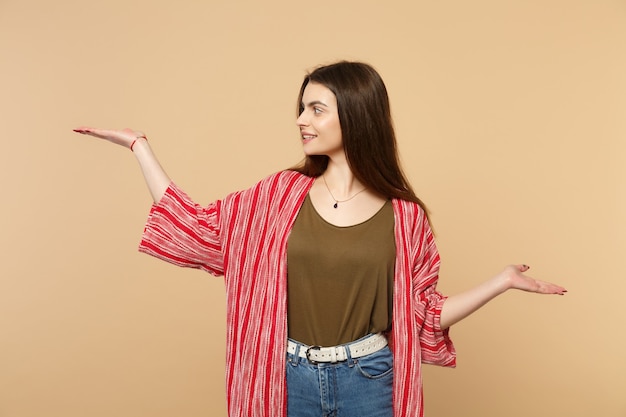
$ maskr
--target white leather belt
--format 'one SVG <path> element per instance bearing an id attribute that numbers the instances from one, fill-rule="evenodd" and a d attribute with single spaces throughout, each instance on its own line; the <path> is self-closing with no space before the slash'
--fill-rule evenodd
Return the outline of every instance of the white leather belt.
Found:
<path id="1" fill-rule="evenodd" d="M 359 341 L 343 345 L 330 347 L 310 346 L 304 345 L 288 340 L 287 347 L 287 352 L 295 356 L 296 349 L 299 344 L 298 356 L 302 358 L 307 359 L 312 363 L 334 363 L 344 361 L 348 359 L 347 351 L 349 350 L 351 358 L 359 358 L 376 352 L 384 348 L 388 343 L 387 338 L 380 333 L 369 336 Z"/>

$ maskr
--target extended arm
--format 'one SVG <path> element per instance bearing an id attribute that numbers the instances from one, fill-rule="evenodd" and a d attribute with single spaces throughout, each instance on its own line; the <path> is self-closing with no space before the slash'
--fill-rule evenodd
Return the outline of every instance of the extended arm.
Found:
<path id="1" fill-rule="evenodd" d="M 117 130 L 98 129 L 87 127 L 80 127 L 73 130 L 78 133 L 85 134 L 107 140 L 118 145 L 123 146 L 132 150 L 141 168 L 143 175 L 152 197 L 155 203 L 159 201 L 167 189 L 171 181 L 157 159 L 150 147 L 144 135 L 140 132 L 129 129 Z"/>
<path id="2" fill-rule="evenodd" d="M 530 292 L 545 294 L 556 294 L 563 295 L 568 291 L 564 288 L 557 285 L 542 281 L 536 280 L 523 274 L 530 268 L 526 265 L 511 265 L 493 278 L 469 290 L 457 295 L 449 297 L 445 302 L 441 314 L 441 328 L 445 329 L 468 316 L 497 296 L 510 289 L 517 289 Z"/>

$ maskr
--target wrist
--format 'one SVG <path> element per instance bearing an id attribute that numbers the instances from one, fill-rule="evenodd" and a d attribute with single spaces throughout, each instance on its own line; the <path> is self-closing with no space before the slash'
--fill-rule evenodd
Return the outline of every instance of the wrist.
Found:
<path id="1" fill-rule="evenodd" d="M 134 152 L 134 148 L 141 143 L 143 143 L 147 142 L 147 137 L 144 135 L 140 135 L 142 136 L 137 136 L 136 139 L 134 139 L 130 145 L 130 150 Z"/>
<path id="2" fill-rule="evenodd" d="M 492 280 L 493 285 L 498 294 L 501 294 L 512 288 L 512 282 L 508 274 L 502 273 L 496 275 Z"/>

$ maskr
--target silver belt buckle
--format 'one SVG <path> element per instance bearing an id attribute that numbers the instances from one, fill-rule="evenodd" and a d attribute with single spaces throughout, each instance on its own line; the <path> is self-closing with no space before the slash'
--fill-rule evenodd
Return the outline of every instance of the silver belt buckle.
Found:
<path id="1" fill-rule="evenodd" d="M 314 345 L 316 346 L 311 346 L 307 348 L 305 352 L 307 360 L 313 365 L 318 364 L 318 362 L 314 360 L 311 359 L 311 350 L 321 350 L 321 346 L 320 346 Z"/>

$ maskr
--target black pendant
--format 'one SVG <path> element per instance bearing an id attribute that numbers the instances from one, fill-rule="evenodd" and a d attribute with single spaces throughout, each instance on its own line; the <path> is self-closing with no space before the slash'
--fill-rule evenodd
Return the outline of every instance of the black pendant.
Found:
<path id="1" fill-rule="evenodd" d="M 338 208 L 338 203 L 336 203 L 338 202 L 334 203 L 333 208 L 336 208 L 334 209 Z"/>

